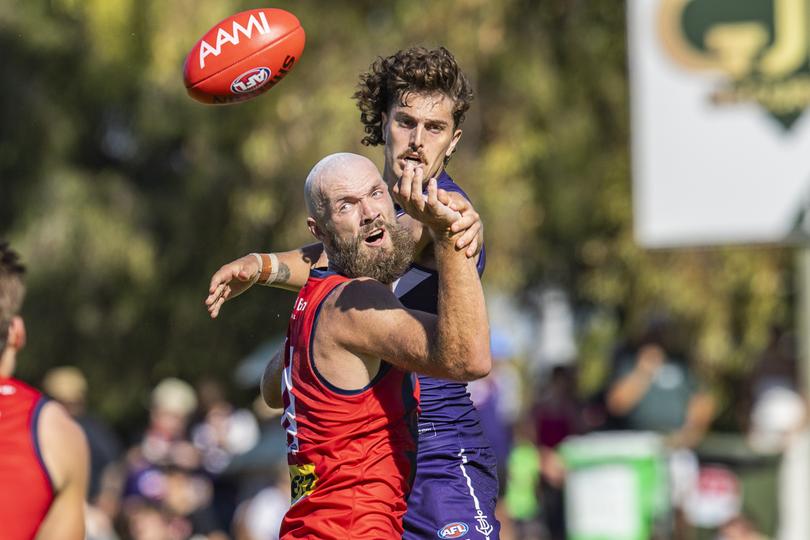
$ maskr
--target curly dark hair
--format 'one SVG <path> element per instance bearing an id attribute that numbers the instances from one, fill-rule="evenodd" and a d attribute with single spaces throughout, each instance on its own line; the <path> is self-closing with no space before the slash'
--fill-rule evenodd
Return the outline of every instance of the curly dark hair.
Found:
<path id="1" fill-rule="evenodd" d="M 472 88 L 466 76 L 459 67 L 453 55 L 445 48 L 428 49 L 421 47 L 407 48 L 385 58 L 379 56 L 366 72 L 361 74 L 358 89 L 353 96 L 361 112 L 361 118 L 366 134 L 361 143 L 368 146 L 375 146 L 384 143 L 382 128 L 382 114 L 387 112 L 396 99 L 403 105 L 403 97 L 410 92 L 440 92 L 454 101 L 453 114 L 454 128 L 460 126 L 474 96 Z"/>
<path id="2" fill-rule="evenodd" d="M 10 248 L 8 242 L 0 240 L 0 351 L 4 350 L 10 323 L 20 310 L 25 292 L 23 277 L 25 273 L 25 268 L 20 262 L 18 254 Z"/>

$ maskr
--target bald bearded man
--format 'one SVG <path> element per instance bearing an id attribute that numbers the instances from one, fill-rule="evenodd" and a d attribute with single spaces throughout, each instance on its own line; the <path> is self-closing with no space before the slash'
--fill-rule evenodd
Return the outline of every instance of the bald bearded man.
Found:
<path id="1" fill-rule="evenodd" d="M 430 181 L 427 197 L 408 211 L 425 225 L 433 237 L 435 256 L 440 276 L 437 315 L 403 307 L 390 286 L 409 267 L 413 250 L 411 234 L 398 223 L 388 188 L 372 161 L 354 154 L 335 154 L 323 159 L 311 170 L 305 185 L 309 230 L 324 246 L 330 263 L 327 270 L 314 270 L 294 304 L 284 348 L 283 371 L 278 357 L 268 365 L 262 389 L 270 405 L 283 405 L 292 488 L 292 506 L 282 522 L 282 538 L 399 538 L 403 533 L 402 519 L 406 509 L 405 501 L 414 473 L 417 384 L 414 372 L 463 382 L 486 376 L 491 366 L 488 319 L 475 261 L 454 248 L 459 234 L 450 231 L 459 214 L 451 209 L 449 196 Z"/>

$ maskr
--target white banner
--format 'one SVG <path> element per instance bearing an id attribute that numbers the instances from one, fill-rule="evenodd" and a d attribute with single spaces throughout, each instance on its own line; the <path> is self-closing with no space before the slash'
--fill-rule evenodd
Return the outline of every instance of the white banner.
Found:
<path id="1" fill-rule="evenodd" d="M 810 30 L 810 0 L 628 0 L 628 24 L 631 86 L 635 232 L 638 242 L 646 247 L 785 242 L 795 237 L 810 199 Z"/>

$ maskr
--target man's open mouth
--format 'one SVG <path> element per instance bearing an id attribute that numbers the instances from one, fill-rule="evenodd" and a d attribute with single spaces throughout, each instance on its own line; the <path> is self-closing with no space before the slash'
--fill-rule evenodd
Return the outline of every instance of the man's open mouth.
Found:
<path id="1" fill-rule="evenodd" d="M 402 160 L 407 163 L 409 162 L 415 165 L 423 165 L 423 161 L 421 157 L 417 154 L 409 154 L 411 155 L 406 155 L 402 156 Z"/>
<path id="2" fill-rule="evenodd" d="M 374 246 L 378 246 L 383 242 L 385 235 L 385 229 L 381 228 L 372 231 L 369 235 L 365 237 L 364 242 L 367 245 Z"/>

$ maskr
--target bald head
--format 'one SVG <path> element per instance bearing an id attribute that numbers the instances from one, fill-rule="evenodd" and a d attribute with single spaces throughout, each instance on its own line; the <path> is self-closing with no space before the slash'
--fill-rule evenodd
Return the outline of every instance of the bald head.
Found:
<path id="1" fill-rule="evenodd" d="M 305 184 L 305 199 L 310 216 L 320 222 L 327 218 L 329 214 L 328 210 L 334 189 L 346 185 L 351 185 L 354 179 L 362 178 L 372 174 L 380 175 L 374 163 L 361 155 L 343 152 L 329 155 L 320 160 L 311 170 L 307 177 Z"/>
<path id="2" fill-rule="evenodd" d="M 409 229 L 398 223 L 393 202 L 380 172 L 371 160 L 359 155 L 350 153 L 337 153 L 324 158 L 313 167 L 306 180 L 305 187 L 305 197 L 310 215 L 306 221 L 312 235 L 322 242 L 329 261 L 329 267 L 350 278 L 367 277 L 389 284 L 402 275 L 412 260 L 415 241 Z"/>

